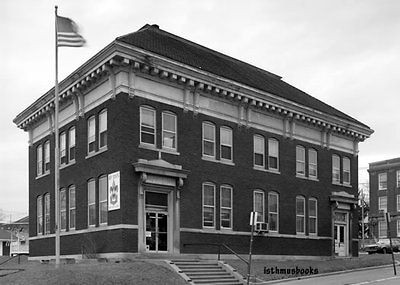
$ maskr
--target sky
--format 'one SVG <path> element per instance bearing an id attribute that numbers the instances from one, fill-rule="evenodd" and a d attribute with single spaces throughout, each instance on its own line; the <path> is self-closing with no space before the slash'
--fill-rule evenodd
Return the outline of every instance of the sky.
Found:
<path id="1" fill-rule="evenodd" d="M 146 24 L 158 24 L 162 29 L 281 76 L 287 82 L 364 123 L 375 131 L 369 139 L 359 144 L 359 177 L 360 187 L 365 187 L 368 182 L 368 163 L 400 157 L 400 93 L 400 0 L 247 0 L 203 0 L 199 1 L 179 0 L 78 0 L 34 0 L 0 0 L 0 80 L 2 104 L 0 115 L 0 127 L 2 134 L 0 141 L 0 179 L 3 183 L 0 189 L 0 217 L 14 220 L 28 213 L 28 134 L 19 128 L 12 122 L 15 117 L 54 85 L 54 6 L 58 5 L 58 14 L 73 19 L 81 28 L 81 34 L 88 40 L 85 48 L 61 48 L 59 54 L 59 77 L 60 81 L 119 36 L 136 31 Z"/>

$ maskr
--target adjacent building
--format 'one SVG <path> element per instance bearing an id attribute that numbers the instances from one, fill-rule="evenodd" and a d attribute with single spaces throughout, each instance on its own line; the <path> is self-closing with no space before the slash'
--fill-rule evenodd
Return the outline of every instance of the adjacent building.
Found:
<path id="1" fill-rule="evenodd" d="M 92 256 L 119 257 L 143 253 L 156 254 L 217 253 L 217 248 L 209 245 L 224 243 L 239 253 L 247 253 L 250 234 L 249 218 L 252 211 L 257 212 L 257 232 L 252 253 L 258 255 L 323 256 L 357 256 L 358 250 L 356 206 L 358 182 L 358 145 L 374 132 L 366 125 L 288 84 L 279 76 L 164 31 L 156 25 L 146 25 L 138 31 L 119 37 L 90 59 L 60 83 L 60 185 L 61 257 L 83 258 Z M 54 259 L 54 227 L 55 221 L 54 176 L 54 87 L 14 118 L 15 125 L 29 133 L 29 179 L 30 259 Z"/>
<path id="2" fill-rule="evenodd" d="M 370 197 L 370 229 L 374 238 L 384 238 L 389 237 L 389 233 L 385 216 L 386 211 L 390 214 L 390 221 L 389 225 L 391 237 L 400 237 L 400 158 L 396 158 L 387 160 L 371 163 L 369 165 Z"/>

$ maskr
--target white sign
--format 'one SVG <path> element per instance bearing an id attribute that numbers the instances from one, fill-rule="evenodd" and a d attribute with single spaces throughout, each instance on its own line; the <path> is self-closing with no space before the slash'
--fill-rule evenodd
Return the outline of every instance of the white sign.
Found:
<path id="1" fill-rule="evenodd" d="M 120 173 L 119 171 L 108 175 L 108 209 L 109 211 L 116 210 L 120 209 Z"/>
<path id="2" fill-rule="evenodd" d="M 250 226 L 254 226 L 256 221 L 257 213 L 252 211 L 250 214 Z"/>

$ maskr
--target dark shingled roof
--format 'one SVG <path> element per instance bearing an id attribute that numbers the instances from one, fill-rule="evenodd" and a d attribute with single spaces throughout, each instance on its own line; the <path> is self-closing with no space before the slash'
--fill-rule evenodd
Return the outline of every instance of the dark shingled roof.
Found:
<path id="1" fill-rule="evenodd" d="M 162 30 L 156 25 L 147 25 L 137 31 L 117 38 L 116 40 L 136 47 L 141 48 L 176 61 L 246 85 L 272 94 L 334 116 L 368 127 L 357 120 L 330 106 L 300 90 L 281 80 L 281 77 L 241 61 L 202 46 Z"/>

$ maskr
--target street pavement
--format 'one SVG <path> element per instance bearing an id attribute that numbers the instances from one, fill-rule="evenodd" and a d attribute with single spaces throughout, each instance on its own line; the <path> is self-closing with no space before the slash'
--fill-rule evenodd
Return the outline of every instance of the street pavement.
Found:
<path id="1" fill-rule="evenodd" d="M 283 280 L 279 283 L 290 285 L 316 284 L 337 285 L 400 285 L 400 267 L 397 265 L 396 267 L 397 273 L 396 277 L 394 274 L 393 266 L 389 267 L 368 269 L 337 274 L 315 277 L 308 278 L 297 280 L 285 281 Z"/>

